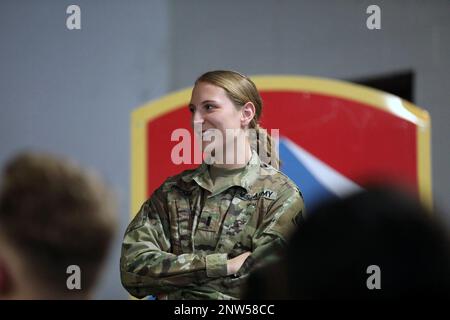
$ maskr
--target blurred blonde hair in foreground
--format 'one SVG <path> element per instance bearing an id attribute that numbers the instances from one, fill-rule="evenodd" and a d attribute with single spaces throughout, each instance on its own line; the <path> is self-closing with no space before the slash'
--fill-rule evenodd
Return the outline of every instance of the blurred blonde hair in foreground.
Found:
<path id="1" fill-rule="evenodd" d="M 18 155 L 8 162 L 2 172 L 0 190 L 0 299 L 82 299 L 90 297 L 117 227 L 117 216 L 115 200 L 112 194 L 94 173 L 82 168 L 65 158 L 43 153 L 26 152 Z M 81 289 L 69 288 L 67 283 L 70 276 L 67 268 L 72 265 L 79 267 Z"/>

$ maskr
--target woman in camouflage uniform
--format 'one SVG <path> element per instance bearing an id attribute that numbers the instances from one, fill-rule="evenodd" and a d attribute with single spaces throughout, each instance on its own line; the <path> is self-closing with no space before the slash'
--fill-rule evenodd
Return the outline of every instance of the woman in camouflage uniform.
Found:
<path id="1" fill-rule="evenodd" d="M 127 228 L 123 242 L 120 267 L 122 284 L 133 296 L 140 297 L 151 295 L 173 299 L 237 299 L 241 297 L 243 284 L 251 270 L 269 260 L 268 249 L 284 246 L 286 240 L 302 217 L 304 206 L 303 198 L 297 186 L 286 176 L 278 170 L 278 159 L 272 159 L 271 166 L 260 159 L 261 151 L 271 150 L 271 138 L 258 124 L 262 110 L 262 100 L 253 82 L 247 77 L 232 71 L 211 71 L 196 80 L 189 106 L 192 116 L 192 126 L 202 138 L 202 147 L 205 152 L 212 146 L 223 148 L 224 155 L 230 155 L 233 161 L 224 163 L 212 160 L 216 149 L 209 153 L 210 157 L 194 170 L 188 170 L 166 180 L 143 205 L 136 216 Z M 252 128 L 260 139 L 263 135 L 268 141 L 268 148 L 252 148 L 251 134 Z M 220 139 L 211 139 L 211 132 L 220 132 L 224 138 L 222 143 Z M 235 128 L 235 135 L 230 138 L 225 132 Z M 234 155 L 242 156 L 241 165 Z M 235 141 L 244 141 L 235 145 Z"/>

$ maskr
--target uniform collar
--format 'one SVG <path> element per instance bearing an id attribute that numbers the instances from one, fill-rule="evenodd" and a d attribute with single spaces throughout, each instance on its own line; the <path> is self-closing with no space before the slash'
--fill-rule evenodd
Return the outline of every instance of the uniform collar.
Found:
<path id="1" fill-rule="evenodd" d="M 201 187 L 207 190 L 211 193 L 210 197 L 220 193 L 229 188 L 235 186 L 239 186 L 243 188 L 248 192 L 250 191 L 251 187 L 254 183 L 258 177 L 259 173 L 260 165 L 261 161 L 256 151 L 252 149 L 252 155 L 244 170 L 236 175 L 230 180 L 232 184 L 214 186 L 208 170 L 208 165 L 204 162 L 196 169 L 190 174 L 181 178 L 186 182 L 194 181 Z"/>

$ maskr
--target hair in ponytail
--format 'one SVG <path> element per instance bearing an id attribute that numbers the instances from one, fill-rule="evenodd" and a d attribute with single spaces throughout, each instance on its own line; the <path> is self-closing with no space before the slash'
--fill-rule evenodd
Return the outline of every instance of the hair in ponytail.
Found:
<path id="1" fill-rule="evenodd" d="M 255 127 L 256 136 L 254 149 L 256 150 L 262 161 L 267 163 L 274 167 L 279 170 L 281 162 L 276 152 L 277 148 L 276 143 L 271 135 L 267 131 L 267 130 L 259 126 L 257 123 Z"/>
<path id="2" fill-rule="evenodd" d="M 252 102 L 255 107 L 255 115 L 249 125 L 249 129 L 254 129 L 250 134 L 250 141 L 252 149 L 256 150 L 262 161 L 267 163 L 278 169 L 280 166 L 280 160 L 276 151 L 278 147 L 273 139 L 266 129 L 259 126 L 259 122 L 262 113 L 263 103 L 258 91 L 252 80 L 246 76 L 234 71 L 222 70 L 217 70 L 205 73 L 198 78 L 195 83 L 204 82 L 215 85 L 224 89 L 228 97 L 234 104 L 237 108 L 241 108 L 248 102 Z"/>

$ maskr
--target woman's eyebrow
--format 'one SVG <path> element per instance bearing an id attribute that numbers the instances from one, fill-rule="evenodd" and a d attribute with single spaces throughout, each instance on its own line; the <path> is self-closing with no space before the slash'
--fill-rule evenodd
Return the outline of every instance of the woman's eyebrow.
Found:
<path id="1" fill-rule="evenodd" d="M 203 101 L 199 104 L 213 103 L 217 103 L 217 101 L 211 100 L 205 100 Z M 190 103 L 189 106 L 190 107 L 196 107 L 194 104 Z"/>
<path id="2" fill-rule="evenodd" d="M 206 100 L 204 101 L 200 104 L 213 103 L 218 103 L 216 101 L 212 100 Z"/>

